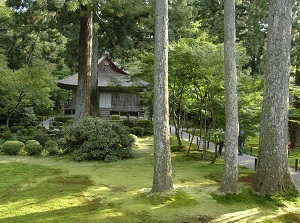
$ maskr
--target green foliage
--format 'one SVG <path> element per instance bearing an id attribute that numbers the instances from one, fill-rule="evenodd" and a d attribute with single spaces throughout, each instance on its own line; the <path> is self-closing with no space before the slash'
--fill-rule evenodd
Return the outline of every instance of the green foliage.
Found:
<path id="1" fill-rule="evenodd" d="M 45 150 L 48 151 L 49 155 L 57 155 L 58 153 L 58 144 L 57 142 L 53 140 L 50 140 L 46 142 L 45 145 Z"/>
<path id="2" fill-rule="evenodd" d="M 72 123 L 74 119 L 73 117 L 65 116 L 56 116 L 54 120 L 58 122 L 65 123 Z"/>
<path id="3" fill-rule="evenodd" d="M 9 127 L 5 126 L 0 126 L 0 138 L 4 140 L 8 140 L 12 138 L 13 137 L 13 133 L 11 132 Z"/>
<path id="4" fill-rule="evenodd" d="M 17 133 L 19 130 L 23 130 L 25 128 L 22 126 L 12 126 L 11 128 L 10 126 L 10 131 L 13 133 Z"/>
<path id="5" fill-rule="evenodd" d="M 68 127 L 64 131 L 64 137 L 68 145 L 68 151 L 73 152 L 76 160 L 104 160 L 108 162 L 123 159 L 129 158 L 133 156 L 132 151 L 135 144 L 135 140 L 131 134 L 129 128 L 115 122 L 111 122 L 103 120 L 99 118 L 87 118 Z"/>
<path id="6" fill-rule="evenodd" d="M 43 149 L 42 145 L 36 140 L 28 140 L 25 145 L 25 149 L 28 153 L 28 155 L 40 155 Z"/>
<path id="7" fill-rule="evenodd" d="M 134 122 L 130 120 L 126 119 L 123 120 L 123 125 L 128 127 L 131 128 L 134 126 Z"/>
<path id="8" fill-rule="evenodd" d="M 145 132 L 145 131 L 143 127 L 136 126 L 134 127 L 130 129 L 132 129 L 132 133 L 137 136 L 143 136 Z"/>
<path id="9" fill-rule="evenodd" d="M 149 120 L 144 119 L 140 119 L 136 121 L 135 120 L 134 127 L 140 127 L 144 129 L 144 134 L 150 135 L 148 134 L 153 134 L 153 122 Z"/>
<path id="10" fill-rule="evenodd" d="M 115 114 L 110 116 L 111 120 L 120 120 L 120 115 Z"/>
<path id="11" fill-rule="evenodd" d="M 49 107 L 53 105 L 50 95 L 51 90 L 55 87 L 53 79 L 51 75 L 51 65 L 45 63 L 39 62 L 30 67 L 25 66 L 15 71 L 13 71 L 7 68 L 0 72 L 0 85 L 2 86 L 0 90 L 0 114 L 5 120 L 7 125 L 10 125 L 11 120 L 13 119 L 17 120 L 17 123 L 24 124 L 24 126 L 35 124 L 37 124 L 37 120 L 34 112 L 39 106 L 44 106 Z"/>
<path id="12" fill-rule="evenodd" d="M 12 140 L 10 141 L 6 141 L 6 142 L 2 144 L 2 147 L 1 152 L 8 155 L 18 155 L 18 154 L 21 150 L 25 148 L 25 147 L 24 143 L 20 142 L 21 141 Z"/>
<path id="13" fill-rule="evenodd" d="M 18 158 L 10 157 L 1 157 L 0 175 L 4 180 L 0 181 L 1 207 L 1 215 L 6 223 L 20 222 L 25 223 L 38 222 L 42 221 L 46 223 L 55 222 L 61 222 L 61 215 L 64 223 L 85 222 L 96 222 L 100 220 L 109 223 L 120 222 L 124 223 L 141 222 L 147 223 L 168 222 L 180 223 L 187 222 L 191 223 L 202 222 L 251 222 L 256 221 L 265 222 L 299 222 L 300 196 L 293 199 L 283 198 L 278 202 L 262 197 L 260 202 L 251 192 L 251 185 L 241 183 L 240 197 L 235 201 L 234 195 L 227 203 L 225 196 L 215 193 L 219 187 L 219 183 L 206 177 L 211 174 L 221 177 L 224 165 L 222 158 L 218 158 L 217 163 L 212 165 L 209 161 L 205 161 L 186 155 L 186 151 L 172 153 L 175 181 L 177 189 L 173 192 L 149 196 L 153 166 L 153 137 L 143 137 L 140 141 L 140 147 L 136 152 L 136 158 L 110 164 L 101 162 L 77 163 L 70 162 L 69 157 L 59 158 L 59 167 L 57 158 L 43 158 L 33 159 L 29 157 Z M 239 168 L 239 173 L 246 170 Z M 247 169 L 248 174 L 253 172 Z M 219 197 L 214 196 L 223 196 L 223 200 Z"/>

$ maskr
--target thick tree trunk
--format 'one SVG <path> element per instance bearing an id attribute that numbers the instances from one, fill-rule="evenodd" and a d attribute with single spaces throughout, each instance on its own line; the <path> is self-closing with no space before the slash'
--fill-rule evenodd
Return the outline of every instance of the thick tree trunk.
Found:
<path id="1" fill-rule="evenodd" d="M 289 86 L 289 71 L 290 59 L 291 37 L 291 0 L 273 0 L 269 2 L 269 19 L 267 41 L 267 49 L 266 72 L 264 78 L 264 92 L 262 110 L 262 114 L 260 138 L 259 148 L 257 169 L 254 181 L 254 190 L 263 195 L 272 195 L 280 193 L 287 194 L 292 194 L 297 191 L 290 173 L 287 151 L 288 143 L 288 108 Z"/>
<path id="2" fill-rule="evenodd" d="M 98 61 L 98 34 L 96 28 L 93 28 L 92 50 L 92 64 L 91 83 L 91 109 L 91 116 L 97 117 L 100 116 L 99 105 L 99 101 L 98 82 L 98 67 L 97 69 Z M 95 14 L 93 17 L 94 23 L 95 23 L 97 17 Z"/>
<path id="3" fill-rule="evenodd" d="M 79 51 L 79 62 L 78 81 L 77 92 L 76 103 L 76 107 L 74 120 L 77 121 L 81 120 L 86 117 L 90 115 L 90 89 L 91 67 L 92 43 L 92 16 L 88 11 L 86 6 L 81 5 L 81 20 Z"/>
<path id="4" fill-rule="evenodd" d="M 238 143 L 238 114 L 237 91 L 237 85 L 236 62 L 236 45 L 235 40 L 236 40 L 235 17 L 235 0 L 225 0 L 224 5 L 224 36 L 225 78 L 225 108 L 226 122 L 225 143 L 226 147 L 224 159 L 224 170 L 222 182 L 220 190 L 226 194 L 237 193 L 238 191 L 238 161 L 237 157 Z"/>
<path id="5" fill-rule="evenodd" d="M 151 193 L 162 192 L 173 188 L 172 177 L 171 155 L 170 148 L 169 116 L 168 89 L 168 0 L 160 0 L 156 1 L 155 22 L 155 48 L 154 71 L 154 172 L 153 183 Z"/>
<path id="6" fill-rule="evenodd" d="M 293 147 L 300 144 L 300 117 L 291 117 L 292 121 L 290 122 L 289 123 L 289 130 L 291 145 Z M 300 86 L 300 27 L 299 25 L 297 26 L 296 24 L 295 31 L 296 32 L 294 45 L 299 47 L 296 47 L 296 62 L 295 66 L 296 66 L 295 80 L 295 84 L 296 86 Z M 294 15 L 296 18 L 300 18 L 300 8 L 299 10 L 300 5 L 299 1 L 295 1 L 295 11 Z M 295 97 L 293 105 L 295 108 L 299 110 L 300 106 L 300 98 L 296 96 L 293 97 Z"/>

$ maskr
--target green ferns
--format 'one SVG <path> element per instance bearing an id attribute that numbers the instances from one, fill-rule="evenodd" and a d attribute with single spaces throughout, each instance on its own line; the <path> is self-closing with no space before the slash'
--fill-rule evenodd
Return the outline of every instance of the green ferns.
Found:
<path id="1" fill-rule="evenodd" d="M 136 144 L 136 137 L 130 134 L 130 129 L 127 127 L 115 122 L 106 121 L 99 118 L 86 118 L 78 123 L 68 126 L 64 131 L 64 137 L 67 143 L 69 153 L 73 153 L 75 155 L 75 159 L 79 161 L 84 160 L 103 160 L 109 162 L 129 158 L 133 156 L 132 152 Z"/>

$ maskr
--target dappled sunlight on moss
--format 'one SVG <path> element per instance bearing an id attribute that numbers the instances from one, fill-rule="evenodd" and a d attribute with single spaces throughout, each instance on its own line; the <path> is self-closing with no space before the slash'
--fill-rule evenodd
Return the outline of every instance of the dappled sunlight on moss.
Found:
<path id="1" fill-rule="evenodd" d="M 279 202 L 257 197 L 252 193 L 248 183 L 240 183 L 241 193 L 235 196 L 227 197 L 218 193 L 223 172 L 223 158 L 218 158 L 214 165 L 210 160 L 201 161 L 201 152 L 192 150 L 192 155 L 187 155 L 187 151 L 181 150 L 172 153 L 173 179 L 174 189 L 163 196 L 149 196 L 152 184 L 153 170 L 153 137 L 139 138 L 139 147 L 134 150 L 134 158 L 111 163 L 99 162 L 76 162 L 64 157 L 35 158 L 31 157 L 10 157 L 1 162 L 1 169 L 6 171 L 10 164 L 19 173 L 17 181 L 12 181 L 10 185 L 15 185 L 19 193 L 12 193 L 17 190 L 3 187 L 4 196 L 0 196 L 0 223 L 20 222 L 25 223 L 49 223 L 56 222 L 71 223 L 75 222 L 82 223 L 90 222 L 113 223 L 117 222 L 124 223 L 165 223 L 234 222 L 276 222 L 281 222 L 281 216 L 297 219 L 299 212 L 300 198 L 296 198 Z M 239 168 L 240 182 L 245 182 L 253 176 L 253 171 L 243 168 Z M 28 175 L 33 179 L 28 181 Z M 292 211 L 296 214 L 287 214 Z M 36 171 L 37 167 L 40 171 Z"/>
<path id="2" fill-rule="evenodd" d="M 225 214 L 214 220 L 214 222 L 218 223 L 218 222 L 222 223 L 229 222 L 255 222 L 255 218 L 257 221 L 257 217 L 256 217 L 260 212 L 261 211 L 257 208 L 255 208 L 251 209 L 242 211 L 239 211 L 231 213 Z"/>

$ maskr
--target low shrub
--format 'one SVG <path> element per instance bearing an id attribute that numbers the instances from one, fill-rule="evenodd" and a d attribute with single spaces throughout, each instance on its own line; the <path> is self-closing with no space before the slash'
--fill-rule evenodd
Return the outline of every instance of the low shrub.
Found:
<path id="1" fill-rule="evenodd" d="M 120 120 L 120 115 L 114 114 L 112 115 L 111 116 L 111 120 Z"/>
<path id="2" fill-rule="evenodd" d="M 37 131 L 47 132 L 47 130 L 45 126 L 40 125 L 35 127 Z"/>
<path id="3" fill-rule="evenodd" d="M 73 149 L 69 149 L 68 144 L 65 138 L 58 138 L 60 139 L 56 139 L 58 140 L 56 141 L 58 145 L 58 150 L 59 148 L 58 154 L 61 153 L 60 155 L 62 155 L 64 153 L 70 153 L 74 150 Z M 60 152 L 64 151 L 63 152 L 63 153 Z"/>
<path id="4" fill-rule="evenodd" d="M 49 155 L 50 155 L 49 151 L 48 151 L 45 149 L 43 149 L 41 153 L 41 155 L 45 157 Z"/>
<path id="5" fill-rule="evenodd" d="M 0 125 L 0 132 L 9 131 L 10 131 L 9 127 L 8 127 L 5 125 Z"/>
<path id="6" fill-rule="evenodd" d="M 138 120 L 134 123 L 135 128 L 136 127 L 142 127 L 144 130 L 144 134 L 153 134 L 153 122 L 149 120 L 144 119 L 140 119 Z"/>
<path id="7" fill-rule="evenodd" d="M 28 153 L 28 155 L 40 155 L 43 149 L 42 145 L 36 140 L 28 140 L 25 145 L 25 149 Z"/>
<path id="8" fill-rule="evenodd" d="M 24 143 L 21 142 L 16 140 L 10 140 L 12 141 L 7 141 L 2 144 L 2 147 L 1 152 L 7 155 L 18 155 L 19 152 L 25 147 Z"/>
<path id="9" fill-rule="evenodd" d="M 129 127 L 129 128 L 133 128 L 134 126 L 134 122 L 130 120 L 126 119 L 123 120 L 123 125 Z"/>
<path id="10" fill-rule="evenodd" d="M 65 138 L 69 148 L 73 148 L 73 153 L 76 160 L 104 160 L 108 162 L 123 159 L 129 158 L 133 156 L 132 151 L 135 145 L 136 140 L 130 133 L 130 129 L 122 124 L 114 122 L 106 121 L 99 118 L 87 118 L 80 122 L 66 128 L 64 132 Z"/>
<path id="11" fill-rule="evenodd" d="M 16 133 L 21 130 L 25 128 L 22 126 L 12 126 L 11 128 L 10 126 L 10 130 L 12 133 Z"/>
<path id="12" fill-rule="evenodd" d="M 73 122 L 74 118 L 73 120 L 73 117 L 69 116 L 57 116 L 56 118 L 55 116 L 55 121 L 64 123 L 68 123 Z"/>
<path id="13" fill-rule="evenodd" d="M 139 136 L 143 136 L 145 131 L 144 128 L 136 126 L 137 127 L 134 127 L 132 128 L 133 132 L 134 135 Z"/>
<path id="14" fill-rule="evenodd" d="M 57 142 L 53 140 L 50 140 L 46 142 L 45 146 L 45 150 L 48 151 L 49 155 L 57 155 L 58 153 L 58 144 Z"/>
<path id="15" fill-rule="evenodd" d="M 36 140 L 44 147 L 46 142 L 49 140 L 49 136 L 48 136 L 47 132 L 41 130 L 37 130 L 33 132 L 32 135 L 30 135 L 32 139 Z"/>
<path id="16" fill-rule="evenodd" d="M 7 126 L 0 126 L 0 138 L 1 138 L 5 140 L 11 140 L 9 139 L 13 138 L 14 135 Z"/>

